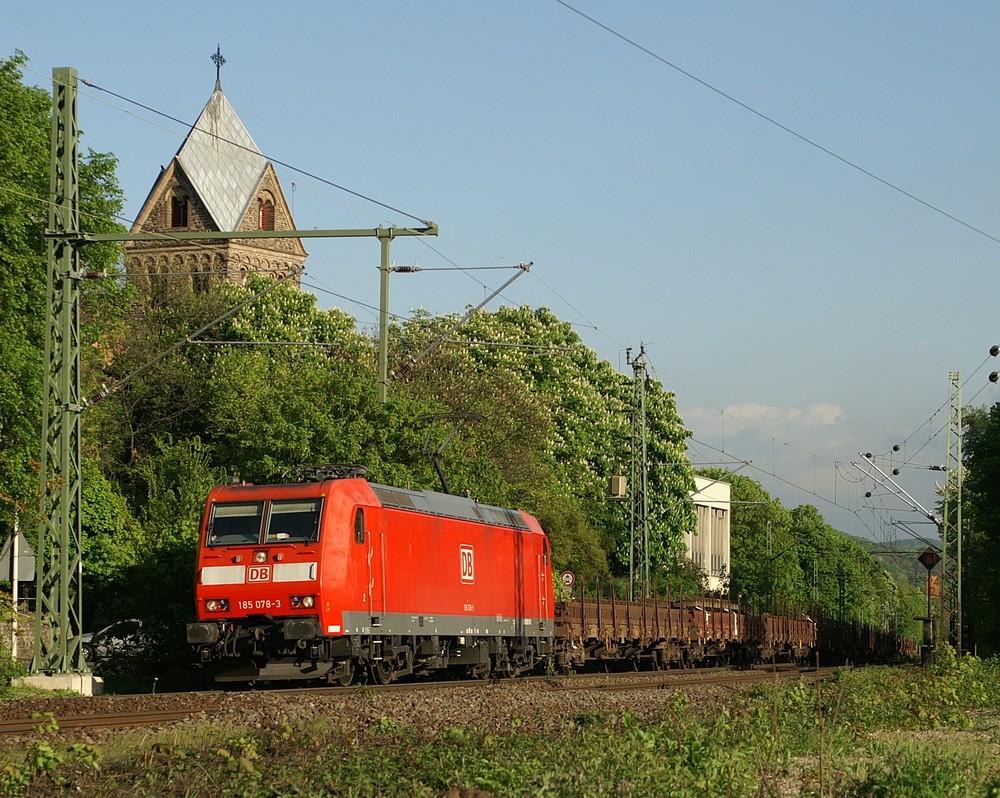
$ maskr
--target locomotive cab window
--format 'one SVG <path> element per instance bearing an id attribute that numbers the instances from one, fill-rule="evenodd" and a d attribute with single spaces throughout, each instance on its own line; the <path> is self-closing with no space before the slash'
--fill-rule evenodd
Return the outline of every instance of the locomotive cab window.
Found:
<path id="1" fill-rule="evenodd" d="M 363 508 L 357 508 L 354 519 L 354 534 L 355 542 L 360 544 L 365 542 L 364 513 Z"/>
<path id="2" fill-rule="evenodd" d="M 321 499 L 286 501 L 275 500 L 270 504 L 265 543 L 306 543 L 318 540 L 321 504 Z"/>
<path id="3" fill-rule="evenodd" d="M 207 546 L 252 545 L 259 543 L 263 514 L 263 502 L 220 503 L 213 506 L 207 532 Z"/>

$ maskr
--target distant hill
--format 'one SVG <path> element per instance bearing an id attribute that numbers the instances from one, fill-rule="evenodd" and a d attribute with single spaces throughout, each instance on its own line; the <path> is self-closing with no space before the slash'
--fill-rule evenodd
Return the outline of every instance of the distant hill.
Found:
<path id="1" fill-rule="evenodd" d="M 927 572 L 917 559 L 925 547 L 916 542 L 887 544 L 879 541 L 848 535 L 848 537 L 882 563 L 892 578 L 899 584 L 908 584 L 920 589 L 924 589 Z"/>

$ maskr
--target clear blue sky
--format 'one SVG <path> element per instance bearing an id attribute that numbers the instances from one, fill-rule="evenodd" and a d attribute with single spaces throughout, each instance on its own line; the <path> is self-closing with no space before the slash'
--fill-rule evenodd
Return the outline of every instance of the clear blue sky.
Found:
<path id="1" fill-rule="evenodd" d="M 720 461 L 759 481 L 788 506 L 814 503 L 833 525 L 850 533 L 909 540 L 892 519 L 928 535 L 933 529 L 884 490 L 857 483 L 859 452 L 887 453 L 894 443 L 917 465 L 944 463 L 949 371 L 963 373 L 965 402 L 991 404 L 1000 392 L 986 378 L 1000 363 L 984 360 L 1000 334 L 994 321 L 1000 242 L 1000 47 L 1000 5 L 992 2 L 686 3 L 535 0 L 531 2 L 229 3 L 176 2 L 168 8 L 98 2 L 15 4 L 3 14 L 0 56 L 21 49 L 31 58 L 26 80 L 50 88 L 52 67 L 69 66 L 104 91 L 83 87 L 78 111 L 84 147 L 115 153 L 131 219 L 187 128 L 113 97 L 114 93 L 191 124 L 215 87 L 211 54 L 222 45 L 224 92 L 266 156 L 440 226 L 439 239 L 394 241 L 393 260 L 425 267 L 497 267 L 531 260 L 535 267 L 504 292 L 505 303 L 551 307 L 600 355 L 628 373 L 624 350 L 644 343 L 654 375 L 672 392 L 694 440 L 689 451 L 695 464 Z M 308 241 L 308 288 L 374 329 L 378 291 L 376 242 Z M 290 169 L 277 168 L 300 228 L 370 227 L 414 221 Z M 457 312 L 480 301 L 510 275 L 505 271 L 431 271 L 392 278 L 391 311 Z M 904 466 L 897 481 L 922 506 L 933 508 L 933 471 Z"/>

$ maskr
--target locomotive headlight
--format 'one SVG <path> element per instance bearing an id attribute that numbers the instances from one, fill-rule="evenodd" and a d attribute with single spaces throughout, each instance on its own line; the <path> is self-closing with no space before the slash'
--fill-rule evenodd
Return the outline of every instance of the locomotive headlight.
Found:
<path id="1" fill-rule="evenodd" d="M 206 602 L 206 610 L 210 612 L 224 612 L 228 610 L 229 606 L 228 599 L 208 599 Z"/>
<path id="2" fill-rule="evenodd" d="M 311 595 L 307 596 L 292 596 L 290 601 L 293 608 L 312 608 L 315 604 L 315 597 Z"/>
<path id="3" fill-rule="evenodd" d="M 259 550 L 254 552 L 254 561 L 258 563 L 263 563 L 267 561 L 268 555 L 266 550 Z"/>

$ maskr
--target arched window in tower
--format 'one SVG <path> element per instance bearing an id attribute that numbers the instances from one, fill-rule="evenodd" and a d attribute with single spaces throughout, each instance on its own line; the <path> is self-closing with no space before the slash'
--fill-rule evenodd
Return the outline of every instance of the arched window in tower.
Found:
<path id="1" fill-rule="evenodd" d="M 269 199 L 263 198 L 259 200 L 259 229 L 264 230 L 274 230 L 274 203 Z"/>
<path id="2" fill-rule="evenodd" d="M 175 195 L 171 197 L 170 214 L 170 228 L 186 228 L 188 225 L 188 199 L 183 196 Z"/>

